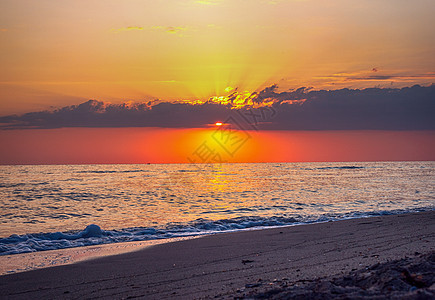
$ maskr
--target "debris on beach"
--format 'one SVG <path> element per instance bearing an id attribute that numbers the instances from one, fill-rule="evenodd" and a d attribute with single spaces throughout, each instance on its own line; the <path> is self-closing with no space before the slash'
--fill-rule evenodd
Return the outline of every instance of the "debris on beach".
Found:
<path id="1" fill-rule="evenodd" d="M 344 276 L 339 278 L 325 278 L 312 280 L 296 283 L 275 280 L 272 289 L 260 291 L 255 291 L 236 296 L 237 299 L 329 299 L 343 298 L 350 299 L 356 298 L 362 299 L 385 298 L 383 297 L 405 299 L 435 299 L 435 251 L 425 255 L 419 254 L 416 256 L 374 265 L 370 267 L 351 272 Z"/>

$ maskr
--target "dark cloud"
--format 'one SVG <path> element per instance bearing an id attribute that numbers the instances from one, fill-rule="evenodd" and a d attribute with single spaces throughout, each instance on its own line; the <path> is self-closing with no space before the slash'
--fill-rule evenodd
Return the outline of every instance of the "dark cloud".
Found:
<path id="1" fill-rule="evenodd" d="M 435 73 L 431 72 L 420 74 L 409 75 L 405 74 L 386 74 L 382 75 L 378 73 L 379 69 L 375 67 L 369 72 L 361 71 L 363 72 L 349 73 L 340 73 L 332 75 L 320 77 L 319 78 L 330 80 L 333 82 L 338 80 L 347 82 L 360 81 L 388 81 L 392 80 L 402 82 L 411 82 L 417 80 L 431 80 L 435 79 Z M 376 75 L 372 74 L 376 72 Z"/>
<path id="2" fill-rule="evenodd" d="M 206 103 L 201 105 L 193 105 L 186 103 L 177 103 L 163 102 L 153 105 L 149 102 L 145 103 L 133 103 L 112 104 L 94 100 L 90 100 L 79 105 L 68 106 L 52 111 L 45 111 L 28 113 L 21 115 L 15 115 L 0 117 L 0 125 L 2 129 L 36 128 L 86 127 L 197 127 L 223 118 L 228 114 L 229 108 L 223 105 Z"/>
<path id="3" fill-rule="evenodd" d="M 4 129 L 83 127 L 202 127 L 207 124 L 233 116 L 243 117 L 243 121 L 259 129 L 290 130 L 435 130 L 435 85 L 427 87 L 417 86 L 399 89 L 374 88 L 358 89 L 322 90 L 318 91 L 303 87 L 292 91 L 279 92 L 277 85 L 273 85 L 243 100 L 245 104 L 252 104 L 235 110 L 235 101 L 240 101 L 237 91 L 228 96 L 229 103 L 225 105 L 209 101 L 199 104 L 162 102 L 157 104 L 149 103 L 134 103 L 112 104 L 91 100 L 78 105 L 68 106 L 52 111 L 46 111 L 0 117 L 0 126 Z"/>
<path id="4" fill-rule="evenodd" d="M 435 85 L 423 87 L 417 85 L 409 88 L 393 89 L 370 88 L 359 90 L 344 89 L 328 91 L 312 91 L 302 88 L 292 92 L 276 93 L 272 92 L 270 96 L 280 99 L 299 100 L 307 99 L 303 102 L 285 103 L 281 101 L 274 104 L 277 114 L 272 123 L 266 126 L 271 129 L 316 130 L 429 130 L 435 130 Z"/>

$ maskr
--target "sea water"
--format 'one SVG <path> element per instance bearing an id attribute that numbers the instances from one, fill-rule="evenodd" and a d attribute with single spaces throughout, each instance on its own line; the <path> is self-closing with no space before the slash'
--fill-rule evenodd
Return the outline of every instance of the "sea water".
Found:
<path id="1" fill-rule="evenodd" d="M 373 162 L 335 163 L 260 163 L 238 164 L 151 164 L 129 165 L 52 165 L 0 166 L 0 255 L 12 254 L 99 244 L 169 238 L 229 231 L 309 223 L 316 222 L 430 210 L 435 209 L 435 162 Z"/>

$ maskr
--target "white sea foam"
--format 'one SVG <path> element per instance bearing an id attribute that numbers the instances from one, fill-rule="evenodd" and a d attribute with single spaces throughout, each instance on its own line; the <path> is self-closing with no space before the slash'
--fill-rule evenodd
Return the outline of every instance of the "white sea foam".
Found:
<path id="1" fill-rule="evenodd" d="M 141 241 L 246 229 L 288 225 L 431 209 L 435 208 L 435 162 L 349 162 L 345 163 L 289 163 L 198 165 L 193 164 L 143 165 L 83 165 L 43 166 L 0 166 L 0 254 L 10 254 L 130 241 Z"/>
<path id="2" fill-rule="evenodd" d="M 414 212 L 433 210 L 435 207 L 430 207 L 411 210 L 367 212 L 359 212 L 349 213 L 342 215 L 336 215 L 326 214 L 315 218 L 291 217 L 274 217 L 266 218 L 251 216 L 253 217 L 242 217 L 231 219 L 226 219 L 215 221 L 200 219 L 184 224 L 171 223 L 164 228 L 146 228 L 142 227 L 128 228 L 120 230 L 102 230 L 99 225 L 92 224 L 87 226 L 83 231 L 63 233 L 62 232 L 16 235 L 0 239 L 0 255 L 7 255 L 40 251 L 61 249 L 94 245 L 124 242 L 135 241 L 142 241 L 201 235 L 250 229 L 259 229 L 283 226 L 306 224 L 320 222 L 334 221 L 353 218 L 358 218 Z"/>

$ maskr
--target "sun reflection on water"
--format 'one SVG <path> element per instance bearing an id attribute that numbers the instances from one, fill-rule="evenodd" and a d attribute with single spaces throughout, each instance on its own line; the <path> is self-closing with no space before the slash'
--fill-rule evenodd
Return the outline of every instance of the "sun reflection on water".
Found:
<path id="1" fill-rule="evenodd" d="M 82 229 L 91 224 L 97 224 L 104 229 L 118 229 L 132 227 L 161 227 L 169 224 L 191 222 L 198 219 L 219 220 L 250 216 L 262 217 L 283 216 L 317 216 L 327 213 L 331 215 L 359 211 L 374 211 L 433 206 L 433 187 L 426 184 L 433 179 L 434 162 L 380 163 L 351 163 L 352 168 L 340 168 L 343 163 L 292 163 L 236 164 L 99 165 L 51 166 L 1 166 L 0 178 L 3 183 L 0 189 L 2 200 L 0 236 L 33 232 L 50 232 Z"/>

